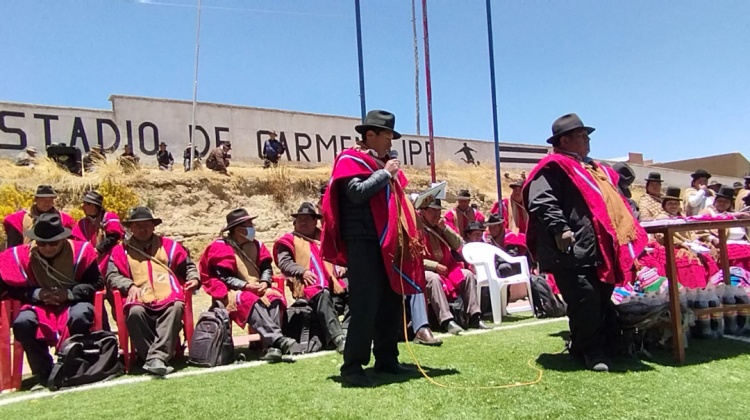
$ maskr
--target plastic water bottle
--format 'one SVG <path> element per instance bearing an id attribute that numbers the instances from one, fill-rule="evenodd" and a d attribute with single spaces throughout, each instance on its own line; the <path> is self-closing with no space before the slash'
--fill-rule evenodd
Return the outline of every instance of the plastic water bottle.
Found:
<path id="1" fill-rule="evenodd" d="M 710 315 L 710 321 L 712 337 L 715 338 L 722 338 L 724 334 L 724 320 L 722 312 L 712 312 Z M 707 288 L 706 292 L 709 308 L 719 308 L 721 305 L 721 301 L 717 295 L 714 288 Z"/>
<path id="2" fill-rule="evenodd" d="M 737 316 L 737 311 L 730 311 L 724 313 L 724 325 L 725 323 L 724 333 L 728 335 L 736 335 L 738 331 Z M 730 286 L 723 287 L 722 304 L 726 306 L 732 306 L 736 304 L 735 293 L 733 286 L 729 285 Z M 717 287 L 717 291 L 722 290 Z"/>
<path id="3" fill-rule="evenodd" d="M 750 309 L 742 309 L 738 311 L 738 316 L 737 320 L 738 326 L 738 335 L 750 335 Z M 739 286 L 734 288 L 735 298 L 735 302 L 738 304 L 750 304 L 750 297 L 747 292 L 744 288 Z"/>
<path id="4" fill-rule="evenodd" d="M 692 335 L 695 337 L 704 338 L 708 338 L 712 337 L 710 319 L 710 315 L 705 313 L 697 316 L 696 324 L 693 328 Z M 707 309 L 709 306 L 705 292 L 701 289 L 699 289 L 696 294 L 693 306 L 694 309 Z"/>

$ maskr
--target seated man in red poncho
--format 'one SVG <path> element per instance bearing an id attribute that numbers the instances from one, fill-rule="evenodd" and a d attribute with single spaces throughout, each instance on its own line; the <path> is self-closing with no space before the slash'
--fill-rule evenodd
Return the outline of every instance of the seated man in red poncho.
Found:
<path id="1" fill-rule="evenodd" d="M 312 308 L 324 334 L 325 344 L 331 343 L 339 353 L 343 353 L 345 344 L 345 336 L 334 305 L 332 295 L 340 295 L 345 292 L 346 284 L 337 277 L 335 267 L 321 258 L 319 240 L 321 232 L 318 228 L 318 221 L 322 218 L 315 209 L 315 205 L 304 201 L 296 213 L 292 214 L 294 218 L 294 231 L 283 236 L 276 241 L 273 248 L 274 260 L 285 277 L 295 299 L 305 299 Z"/>
<path id="2" fill-rule="evenodd" d="M 490 213 L 500 215 L 503 220 L 503 225 L 507 231 L 517 234 L 525 234 L 528 221 L 528 213 L 524 206 L 522 190 L 524 183 L 524 179 L 519 179 L 510 184 L 511 192 L 511 197 L 502 199 L 502 213 L 497 200 L 491 208 Z"/>
<path id="3" fill-rule="evenodd" d="M 462 237 L 467 227 L 469 222 L 484 222 L 484 215 L 470 205 L 471 197 L 469 190 L 460 190 L 457 196 L 457 206 L 446 213 L 445 218 L 445 223 Z"/>
<path id="4" fill-rule="evenodd" d="M 96 191 L 88 191 L 83 198 L 82 210 L 84 211 L 85 217 L 79 220 L 72 230 L 72 235 L 75 239 L 88 242 L 95 247 L 98 257 L 99 268 L 102 273 L 106 273 L 107 266 L 111 251 L 124 236 L 124 231 L 120 223 L 119 217 L 114 213 L 106 211 L 103 206 L 103 196 Z"/>
<path id="5" fill-rule="evenodd" d="M 462 299 L 464 312 L 470 328 L 489 329 L 481 319 L 481 314 L 476 295 L 477 288 L 475 275 L 469 270 L 463 268 L 455 256 L 463 244 L 461 237 L 442 220 L 442 207 L 440 199 L 435 199 L 425 208 L 420 210 L 421 221 L 422 225 L 421 235 L 427 254 L 424 260 L 427 296 L 434 311 L 442 327 L 451 334 L 458 334 L 464 329 L 455 322 L 448 303 L 448 299 L 455 300 L 459 295 Z"/>
<path id="6" fill-rule="evenodd" d="M 139 358 L 144 361 L 143 369 L 151 375 L 162 376 L 171 373 L 173 369 L 168 363 L 174 355 L 182 324 L 182 318 L 184 313 L 183 288 L 192 291 L 200 286 L 200 276 L 184 247 L 171 239 L 154 234 L 155 227 L 161 224 L 162 220 L 154 217 L 147 207 L 135 207 L 123 224 L 133 235 L 121 245 L 117 245 L 112 251 L 106 274 L 106 280 L 109 288 L 119 290 L 123 300 L 128 332 Z"/>
<path id="7" fill-rule="evenodd" d="M 20 313 L 12 325 L 15 339 L 20 341 L 26 353 L 32 372 L 41 385 L 45 385 L 53 366 L 52 358 L 49 353 L 48 346 L 59 345 L 70 335 L 88 333 L 94 322 L 94 298 L 96 291 L 103 288 L 102 277 L 96 262 L 96 253 L 89 243 L 68 239 L 71 233 L 70 229 L 64 227 L 59 214 L 42 214 L 36 220 L 32 228 L 24 234 L 34 242 L 6 250 L 0 254 L 0 274 L 11 298 L 21 301 L 23 305 Z"/>
<path id="8" fill-rule="evenodd" d="M 31 229 L 35 220 L 42 214 L 56 214 L 60 216 L 62 224 L 65 228 L 72 229 L 75 223 L 74 219 L 66 213 L 62 212 L 55 208 L 54 203 L 57 194 L 51 186 L 47 185 L 39 185 L 34 196 L 34 203 L 29 210 L 23 210 L 9 215 L 3 220 L 3 224 L 7 237 L 6 243 L 8 248 L 23 244 L 27 244 L 31 242 L 31 238 L 24 236 L 24 232 Z"/>
<path id="9" fill-rule="evenodd" d="M 281 324 L 281 317 L 287 307 L 283 292 L 272 286 L 272 257 L 263 243 L 255 239 L 254 216 L 250 216 L 244 208 L 232 210 L 226 217 L 227 222 L 221 232 L 226 234 L 209 245 L 204 251 L 200 260 L 199 267 L 204 290 L 216 300 L 222 302 L 230 313 L 230 318 L 242 328 L 248 324 L 261 335 L 263 347 L 267 350 L 261 359 L 273 362 L 281 361 L 283 354 L 300 353 L 302 350 L 296 341 L 282 335 Z"/>

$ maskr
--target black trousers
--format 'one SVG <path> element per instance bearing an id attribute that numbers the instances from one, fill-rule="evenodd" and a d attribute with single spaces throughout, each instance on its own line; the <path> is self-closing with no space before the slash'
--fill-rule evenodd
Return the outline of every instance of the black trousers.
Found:
<path id="1" fill-rule="evenodd" d="M 611 298 L 615 285 L 605 283 L 599 280 L 596 267 L 573 270 L 567 270 L 553 271 L 556 283 L 567 305 L 567 314 L 569 318 L 569 326 L 571 334 L 571 354 L 586 355 L 590 357 L 603 355 L 607 349 L 609 336 L 616 331 L 610 331 L 615 314 Z"/>
<path id="2" fill-rule="evenodd" d="M 21 343 L 33 374 L 40 377 L 42 381 L 46 381 L 53 367 L 53 361 L 49 351 L 49 347 L 44 340 L 38 340 L 36 336 L 39 323 L 36 313 L 31 308 L 20 312 L 18 316 L 12 323 L 14 337 Z M 67 324 L 70 335 L 81 334 L 87 334 L 94 323 L 94 306 L 87 302 L 76 302 L 69 307 Z"/>
<path id="3" fill-rule="evenodd" d="M 343 334 L 342 326 L 340 322 L 329 290 L 324 289 L 311 298 L 310 305 L 314 311 L 317 319 L 324 335 L 325 344 L 331 343 L 333 339 Z"/>
<path id="4" fill-rule="evenodd" d="M 397 345 L 401 313 L 402 297 L 391 289 L 388 275 L 381 256 L 381 250 L 377 240 L 346 240 L 348 258 L 349 300 L 349 308 L 351 316 L 341 370 L 342 374 L 355 373 L 369 363 L 371 345 L 376 364 L 383 365 L 398 363 L 398 349 Z"/>

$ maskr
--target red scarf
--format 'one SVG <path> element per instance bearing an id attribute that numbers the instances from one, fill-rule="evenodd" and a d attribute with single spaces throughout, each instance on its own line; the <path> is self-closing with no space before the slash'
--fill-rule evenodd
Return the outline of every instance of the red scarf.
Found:
<path id="1" fill-rule="evenodd" d="M 603 260 L 603 264 L 598 266 L 599 278 L 606 283 L 621 283 L 624 279 L 624 273 L 632 268 L 635 260 L 642 252 L 648 241 L 648 236 L 641 226 L 635 221 L 636 239 L 628 244 L 619 245 L 617 238 L 617 234 L 608 214 L 606 206 L 596 182 L 592 176 L 583 166 L 582 162 L 570 156 L 559 153 L 553 153 L 544 158 L 531 172 L 524 186 L 524 198 L 528 197 L 530 181 L 534 179 L 538 171 L 548 166 L 558 166 L 564 171 L 570 180 L 580 193 L 592 214 L 592 221 L 597 241 Z M 536 259 L 536 240 L 538 224 L 534 215 L 530 215 L 530 222 L 527 227 L 527 244 L 532 255 Z M 618 174 L 610 168 L 603 166 L 602 168 L 608 177 L 611 184 L 616 187 L 619 178 Z M 627 201 L 621 197 L 627 206 Z"/>

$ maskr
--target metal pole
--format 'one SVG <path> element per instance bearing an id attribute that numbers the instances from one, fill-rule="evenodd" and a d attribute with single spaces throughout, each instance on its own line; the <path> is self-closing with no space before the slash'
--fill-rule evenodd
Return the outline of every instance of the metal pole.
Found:
<path id="1" fill-rule="evenodd" d="M 427 100 L 428 122 L 429 135 L 430 155 L 431 177 L 433 183 L 436 183 L 435 164 L 435 159 L 434 136 L 433 129 L 432 106 L 431 80 L 430 73 L 429 48 L 428 26 L 427 7 L 427 0 L 422 0 L 422 6 L 424 38 L 425 71 L 426 81 L 426 96 Z"/>
<path id="2" fill-rule="evenodd" d="M 359 77 L 361 112 L 362 121 L 364 122 L 366 114 L 366 108 L 365 89 L 364 78 L 363 55 L 362 43 L 361 28 L 360 0 L 355 0 L 356 29 L 358 55 Z"/>
<path id="3" fill-rule="evenodd" d="M 419 94 L 419 71 L 418 48 L 417 32 L 416 17 L 416 13 L 415 0 L 411 0 L 412 12 L 412 18 L 413 40 L 414 49 L 415 71 L 415 96 L 416 118 L 416 134 L 420 136 L 420 117 Z"/>
<path id="4" fill-rule="evenodd" d="M 499 140 L 499 133 L 497 111 L 496 88 L 494 54 L 491 8 L 491 0 L 486 0 L 486 8 L 487 20 L 489 53 L 490 75 L 492 104 L 493 126 L 494 134 L 495 156 L 496 182 L 498 198 L 498 203 L 501 204 L 502 198 L 502 191 L 500 171 Z"/>
<path id="5" fill-rule="evenodd" d="M 190 149 L 190 154 L 189 169 L 193 171 L 194 153 L 194 143 L 196 128 L 196 121 L 197 93 L 198 70 L 199 60 L 199 49 L 201 14 L 201 8 L 202 0 L 198 0 L 197 15 L 196 41 L 195 44 L 196 48 L 195 57 L 194 82 L 192 107 L 191 132 L 189 145 Z"/>

